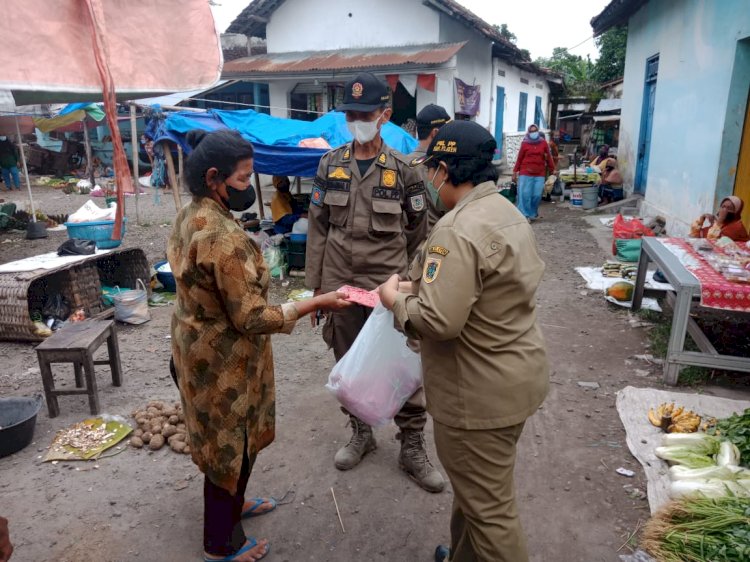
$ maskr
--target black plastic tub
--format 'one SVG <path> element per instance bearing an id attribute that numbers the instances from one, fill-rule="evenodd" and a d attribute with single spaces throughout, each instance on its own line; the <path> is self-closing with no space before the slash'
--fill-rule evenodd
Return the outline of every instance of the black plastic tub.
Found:
<path id="1" fill-rule="evenodd" d="M 26 447 L 32 441 L 37 416 L 42 404 L 42 397 L 38 395 L 34 397 L 22 397 L 0 398 L 0 458 L 10 455 Z"/>

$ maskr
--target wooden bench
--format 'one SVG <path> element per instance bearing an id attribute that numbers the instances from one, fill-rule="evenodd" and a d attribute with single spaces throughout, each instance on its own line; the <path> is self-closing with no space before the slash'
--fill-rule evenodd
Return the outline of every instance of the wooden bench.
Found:
<path id="1" fill-rule="evenodd" d="M 115 324 L 112 320 L 86 320 L 85 322 L 68 324 L 36 347 L 50 419 L 59 415 L 58 396 L 88 394 L 91 414 L 98 414 L 100 408 L 94 366 L 106 364 L 110 366 L 114 386 L 122 386 L 122 373 Z M 74 363 L 76 390 L 56 390 L 51 367 L 51 363 Z M 108 361 L 93 361 L 94 354 L 106 339 L 108 350 Z"/>

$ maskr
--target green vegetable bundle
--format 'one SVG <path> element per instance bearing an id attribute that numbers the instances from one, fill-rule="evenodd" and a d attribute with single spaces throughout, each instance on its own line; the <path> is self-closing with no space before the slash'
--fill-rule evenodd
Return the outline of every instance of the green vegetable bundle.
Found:
<path id="1" fill-rule="evenodd" d="M 672 501 L 653 516 L 644 527 L 641 544 L 644 550 L 661 562 L 750 562 L 750 500 L 731 496 L 715 499 L 698 498 Z"/>
<path id="2" fill-rule="evenodd" d="M 739 449 L 741 457 L 740 462 L 741 465 L 750 467 L 750 407 L 741 414 L 735 414 L 732 416 L 718 421 L 716 426 L 709 432 L 731 442 Z"/>

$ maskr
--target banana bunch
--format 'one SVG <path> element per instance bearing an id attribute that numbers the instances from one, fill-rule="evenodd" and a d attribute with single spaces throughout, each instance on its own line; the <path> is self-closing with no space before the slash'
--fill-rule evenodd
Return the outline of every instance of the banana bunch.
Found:
<path id="1" fill-rule="evenodd" d="M 691 411 L 687 411 L 681 406 L 677 406 L 673 403 L 662 403 L 657 409 L 650 408 L 648 414 L 648 418 L 651 424 L 669 433 L 689 433 L 696 432 L 699 428 L 701 424 L 702 418 L 698 415 Z"/>

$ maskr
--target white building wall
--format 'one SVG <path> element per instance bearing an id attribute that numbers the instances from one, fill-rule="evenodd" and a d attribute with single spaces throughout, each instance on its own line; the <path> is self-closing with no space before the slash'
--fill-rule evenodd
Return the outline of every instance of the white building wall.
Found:
<path id="1" fill-rule="evenodd" d="M 269 87 L 270 113 L 272 116 L 285 118 L 289 118 L 289 97 L 290 93 L 297 84 L 297 80 L 276 80 L 268 82 Z"/>
<path id="2" fill-rule="evenodd" d="M 426 6 L 419 0 L 307 0 L 286 0 L 273 13 L 267 25 L 267 49 L 269 53 L 315 50 L 332 50 L 344 48 L 380 47 L 438 43 L 440 15 L 437 11 Z"/>
<path id="3" fill-rule="evenodd" d="M 460 23 L 445 15 L 440 14 L 440 42 L 452 42 L 469 41 L 456 55 L 456 72 L 455 77 L 470 85 L 480 85 L 480 106 L 479 113 L 476 117 L 476 122 L 486 127 L 490 126 L 491 116 L 490 102 L 492 81 L 492 42 Z M 454 113 L 457 108 L 451 103 Z M 451 93 L 453 89 L 451 85 Z"/>
<path id="4" fill-rule="evenodd" d="M 534 120 L 535 100 L 538 95 L 542 98 L 541 106 L 543 115 L 548 126 L 550 119 L 548 104 L 550 94 L 549 85 L 545 78 L 534 73 L 524 71 L 502 60 L 495 59 L 495 86 L 505 88 L 505 102 L 503 118 L 503 133 L 518 133 L 520 97 L 521 92 L 525 92 L 528 97 L 526 113 L 522 130 L 526 129 Z M 521 82 L 522 78 L 528 80 L 528 85 Z M 505 75 L 501 76 L 497 71 L 503 71 Z"/>

